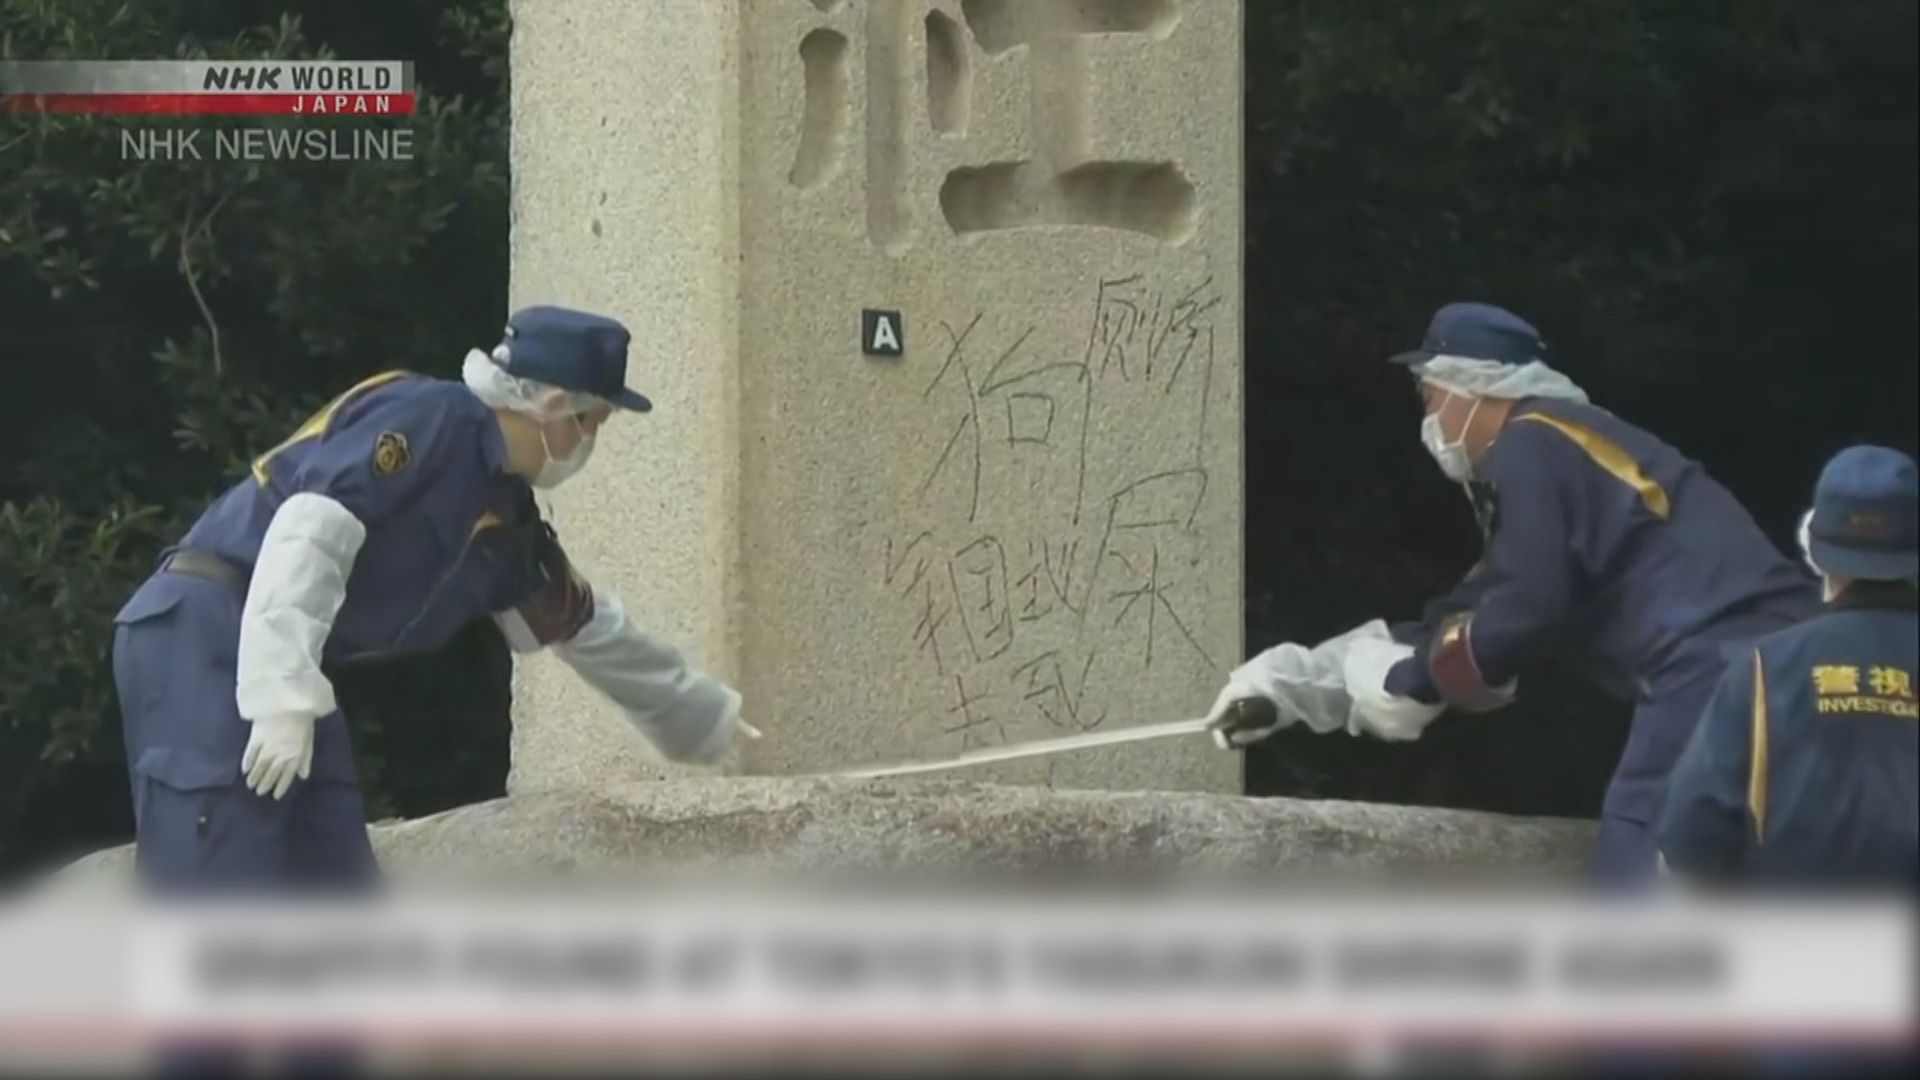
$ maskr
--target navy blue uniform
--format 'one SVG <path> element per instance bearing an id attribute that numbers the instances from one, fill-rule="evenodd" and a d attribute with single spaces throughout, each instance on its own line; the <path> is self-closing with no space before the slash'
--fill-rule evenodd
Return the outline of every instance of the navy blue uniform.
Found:
<path id="1" fill-rule="evenodd" d="M 1799 626 L 1766 637 L 1730 666 L 1675 770 L 1660 828 L 1660 847 L 1675 872 L 1694 878 L 1793 886 L 1826 885 L 1912 888 L 1920 882 L 1920 735 L 1913 681 L 1920 653 L 1920 622 L 1909 586 L 1856 583 L 1822 614 Z"/>
<path id="2" fill-rule="evenodd" d="M 165 569 L 146 580 L 115 617 L 114 666 L 134 795 L 139 872 L 150 882 L 263 884 L 366 881 L 375 873 L 344 719 L 336 712 L 316 723 L 311 773 L 279 801 L 255 794 L 243 783 L 239 764 L 251 730 L 236 705 L 236 659 L 246 582 L 273 514 L 288 497 L 306 491 L 341 503 L 367 527 L 322 659 L 326 666 L 439 648 L 473 619 L 512 608 L 541 587 L 540 559 L 553 537 L 539 519 L 528 484 L 509 473 L 505 442 L 492 411 L 461 384 L 391 372 L 356 385 L 253 464 L 252 472 L 209 507 L 175 549 L 211 557 L 230 570 L 229 580 Z"/>
<path id="3" fill-rule="evenodd" d="M 1471 655 L 1488 686 L 1504 686 L 1528 663 L 1552 654 L 1580 665 L 1607 691 L 1637 704 L 1630 737 L 1604 799 L 1594 867 L 1602 877 L 1628 881 L 1651 872 L 1656 857 L 1653 836 L 1667 778 L 1725 666 L 1727 651 L 1814 614 L 1819 598 L 1812 577 L 1774 548 L 1739 502 L 1699 466 L 1662 441 L 1600 408 L 1557 400 L 1522 399 L 1478 466 L 1486 542 L 1484 558 L 1451 594 L 1429 605 L 1423 620 L 1394 628 L 1395 638 L 1416 646 L 1416 654 L 1389 672 L 1386 690 L 1432 703 L 1445 699 L 1429 665 L 1437 643 L 1470 626 Z"/>

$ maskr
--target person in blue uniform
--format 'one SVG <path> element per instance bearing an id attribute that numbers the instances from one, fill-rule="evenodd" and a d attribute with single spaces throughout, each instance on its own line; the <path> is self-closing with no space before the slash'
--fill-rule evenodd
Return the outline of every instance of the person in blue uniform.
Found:
<path id="1" fill-rule="evenodd" d="M 718 762 L 738 737 L 758 735 L 740 719 L 740 694 L 688 665 L 676 648 L 633 625 L 615 591 L 584 579 L 538 511 L 533 490 L 557 486 L 586 466 L 599 428 L 616 411 L 647 412 L 651 402 L 625 386 L 629 332 L 614 319 L 542 305 L 514 313 L 497 348 L 467 354 L 459 382 L 393 371 L 355 385 L 251 464 L 250 472 L 210 506 L 117 613 L 112 655 L 135 811 L 137 876 L 156 886 L 362 887 L 378 879 L 346 727 L 325 671 L 357 661 L 436 649 L 474 619 L 493 618 L 517 652 L 549 649 L 613 702 L 665 759 L 691 763 Z"/>
<path id="2" fill-rule="evenodd" d="M 1762 638 L 1730 664 L 1674 771 L 1658 834 L 1664 861 L 1675 876 L 1697 882 L 1759 886 L 1912 890 L 1920 881 L 1920 734 L 1914 685 L 1920 636 L 1915 580 L 1920 571 L 1920 531 L 1915 527 L 1920 490 L 1914 459 L 1894 449 L 1862 445 L 1842 451 L 1823 469 L 1802 531 L 1804 555 L 1823 579 L 1824 611 L 1800 625 Z"/>
<path id="3" fill-rule="evenodd" d="M 1726 649 L 1790 625 L 1816 610 L 1819 598 L 1811 576 L 1772 545 L 1739 502 L 1696 463 L 1645 431 L 1590 403 L 1584 391 L 1542 359 L 1547 348 L 1532 325 L 1511 312 L 1485 304 L 1456 302 L 1435 313 L 1421 347 L 1391 359 L 1411 371 L 1424 402 L 1421 439 L 1446 478 L 1465 487 L 1483 528 L 1484 556 L 1451 593 L 1428 604 L 1422 618 L 1389 626 L 1380 620 L 1331 642 L 1340 646 L 1318 671 L 1351 699 L 1351 729 L 1406 740 L 1446 709 L 1477 713 L 1513 702 L 1521 668 L 1551 655 L 1585 669 L 1607 691 L 1636 703 L 1631 732 L 1604 797 L 1592 868 L 1602 881 L 1631 883 L 1651 881 L 1657 862 L 1654 836 L 1666 780 L 1726 665 Z M 1300 646 L 1282 645 L 1237 670 L 1215 704 L 1216 735 L 1225 746 L 1243 746 L 1292 721 L 1289 686 L 1302 686 Z M 1253 712 L 1235 706 L 1252 696 L 1275 700 L 1282 707 Z M 1328 731 L 1342 720 L 1331 714 L 1311 726 Z"/>

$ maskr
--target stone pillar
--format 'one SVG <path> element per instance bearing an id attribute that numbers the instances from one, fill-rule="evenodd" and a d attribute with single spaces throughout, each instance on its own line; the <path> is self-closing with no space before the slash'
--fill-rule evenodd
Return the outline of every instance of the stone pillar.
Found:
<path id="1" fill-rule="evenodd" d="M 1207 706 L 1241 652 L 1241 4 L 1228 0 L 749 0 L 733 5 L 521 2 L 515 44 L 515 301 L 565 294 L 613 310 L 636 327 L 636 384 L 660 391 L 657 411 L 604 441 L 591 478 L 557 500 L 562 534 L 584 563 L 647 602 L 636 607 L 737 681 L 766 737 L 747 757 L 752 772 L 791 773 L 1190 716 Z M 602 721 L 553 663 L 534 663 L 520 681 L 515 786 L 631 774 Z M 1237 790 L 1238 760 L 1193 737 L 979 770 L 976 778 L 1071 787 Z"/>
<path id="2" fill-rule="evenodd" d="M 632 329 L 628 383 L 650 394 L 656 409 L 646 416 L 623 416 L 603 429 L 592 465 L 569 485 L 541 497 L 572 558 L 594 579 L 615 587 L 637 619 L 683 646 L 696 660 L 728 679 L 740 674 L 729 609 L 738 581 L 738 148 L 738 6 L 734 0 L 637 4 L 627 0 L 515 0 L 512 46 L 512 305 L 555 302 L 609 313 Z M 551 657 L 516 663 L 511 791 L 524 791 L 650 775 L 648 756 L 615 711 Z"/>

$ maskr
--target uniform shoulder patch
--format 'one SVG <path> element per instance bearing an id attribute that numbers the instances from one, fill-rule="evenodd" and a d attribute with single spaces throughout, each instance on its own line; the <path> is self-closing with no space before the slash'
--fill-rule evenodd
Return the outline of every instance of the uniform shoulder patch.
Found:
<path id="1" fill-rule="evenodd" d="M 405 469 L 411 461 L 410 449 L 406 437 L 397 431 L 384 431 L 375 440 L 372 458 L 373 469 L 378 476 L 391 476 Z"/>

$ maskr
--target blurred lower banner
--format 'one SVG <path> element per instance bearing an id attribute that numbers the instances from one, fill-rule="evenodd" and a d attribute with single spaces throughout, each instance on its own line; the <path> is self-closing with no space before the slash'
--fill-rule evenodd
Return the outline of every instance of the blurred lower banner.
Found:
<path id="1" fill-rule="evenodd" d="M 1102 1048 L 1248 1057 L 1326 1051 L 1350 1055 L 1412 1045 L 1585 1049 L 1627 1046 L 1711 1050 L 1812 1045 L 1904 1053 L 1915 1039 L 1914 910 L 1904 899 L 1789 900 L 1666 896 L 1637 900 L 1501 895 L 1082 895 L 997 893 L 959 896 L 852 890 L 778 893 L 652 890 L 494 896 L 413 894 L 354 901 L 10 901 L 0 908 L 0 1064 L 14 1067 L 183 1042 L 245 1044 L 324 1039 L 366 1048 L 459 1047 L 539 1054 L 590 1047 L 614 1055 L 672 1050 L 721 1057 L 812 1048 L 848 1052 L 934 1046 L 985 1047 L 1017 1052 Z"/>

